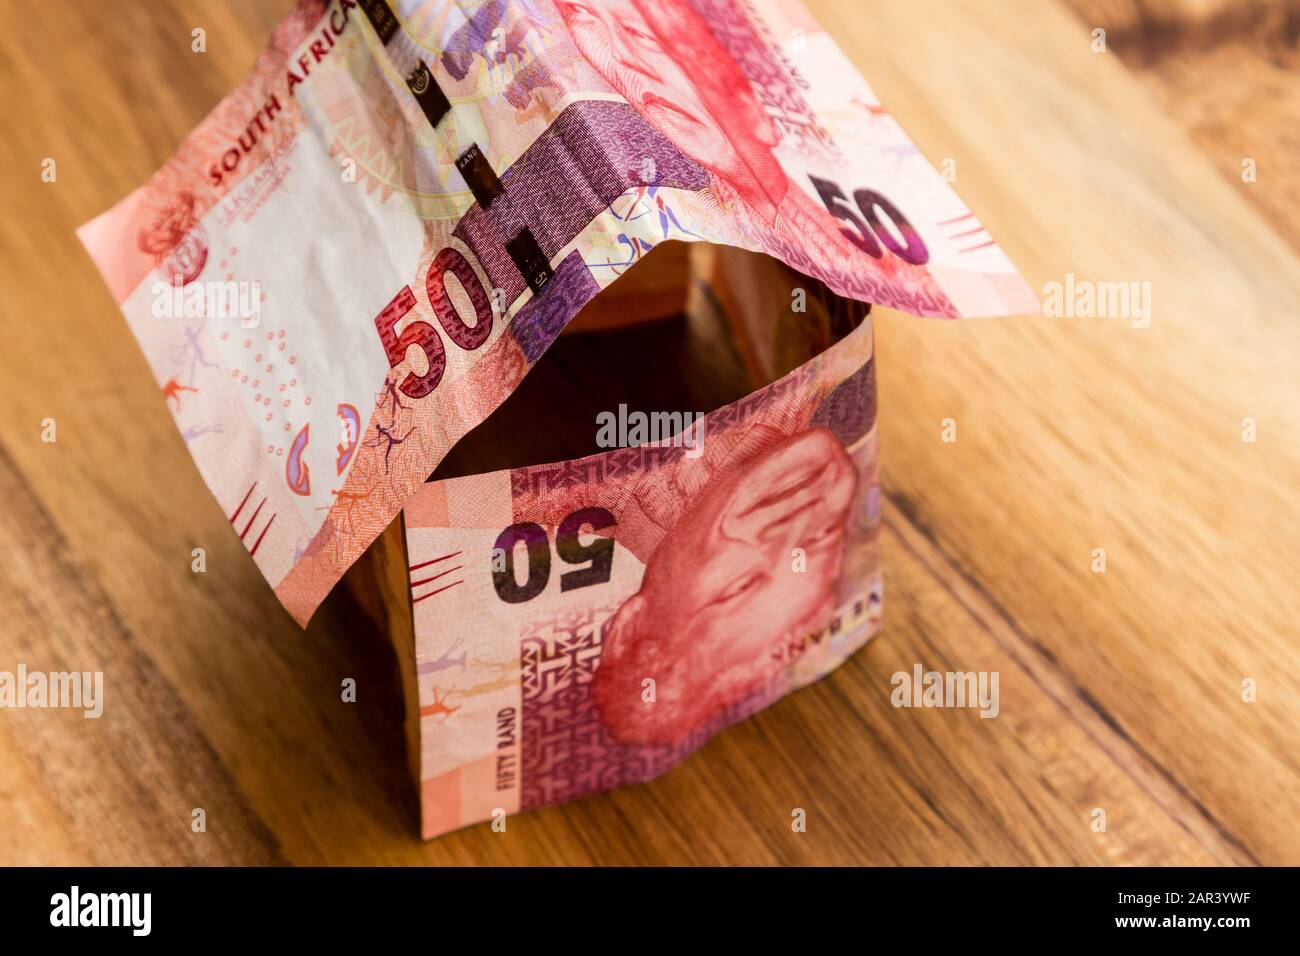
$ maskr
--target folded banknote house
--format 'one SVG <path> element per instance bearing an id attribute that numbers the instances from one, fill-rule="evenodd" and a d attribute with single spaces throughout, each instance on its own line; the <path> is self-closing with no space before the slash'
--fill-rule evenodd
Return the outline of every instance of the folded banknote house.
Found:
<path id="1" fill-rule="evenodd" d="M 1033 310 L 1037 303 L 1008 260 L 810 15 L 795 0 L 299 0 L 240 87 L 222 101 L 151 180 L 79 232 L 139 342 L 202 476 L 288 612 L 303 625 L 348 569 L 388 623 L 404 671 L 411 764 L 420 783 L 425 834 L 646 779 L 671 767 L 715 732 L 829 671 L 878 631 L 881 608 L 875 369 L 868 304 L 945 319 Z M 612 329 L 671 314 L 733 360 L 747 383 L 741 393 L 707 408 L 633 409 L 611 403 L 592 425 L 596 454 L 428 481 L 456 444 L 510 397 L 564 331 Z M 639 353 L 633 361 L 675 374 L 668 357 Z"/>

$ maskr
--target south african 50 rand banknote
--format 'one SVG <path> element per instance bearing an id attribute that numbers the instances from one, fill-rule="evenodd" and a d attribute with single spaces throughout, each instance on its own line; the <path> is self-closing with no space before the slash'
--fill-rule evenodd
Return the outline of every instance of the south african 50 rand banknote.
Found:
<path id="1" fill-rule="evenodd" d="M 786 0 L 300 0 L 275 32 L 247 79 L 214 109 L 152 180 L 78 231 L 144 351 L 200 471 L 286 609 L 303 624 L 343 573 L 389 523 L 455 442 L 507 397 L 580 307 L 662 241 L 703 241 L 766 253 L 846 297 L 931 316 L 954 317 L 1031 311 L 1036 302 L 1009 261 L 801 5 Z"/>
<path id="2" fill-rule="evenodd" d="M 429 838 L 465 825 L 648 780 L 672 768 L 719 731 L 827 673 L 879 632 L 883 612 L 876 380 L 869 308 L 759 254 L 719 247 L 692 269 L 697 285 L 686 312 L 692 333 L 704 335 L 725 319 L 712 345 L 737 351 L 761 388 L 692 420 L 670 436 L 577 459 L 428 482 L 403 511 L 414 631 L 395 634 L 406 687 L 408 744 L 419 783 L 423 835 Z"/>

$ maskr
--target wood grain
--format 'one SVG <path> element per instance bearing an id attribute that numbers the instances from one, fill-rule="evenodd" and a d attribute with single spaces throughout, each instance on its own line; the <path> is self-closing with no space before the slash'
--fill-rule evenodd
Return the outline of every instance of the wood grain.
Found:
<path id="1" fill-rule="evenodd" d="M 1235 187 L 1294 248 L 1300 251 L 1300 179 L 1293 170 L 1300 148 L 1300 0 L 1068 0 L 1089 28 L 1106 29 L 1109 49 L 1139 76 L 1145 86 Z M 1253 181 L 1243 177 L 1245 161 L 1253 162 Z"/>
<path id="2" fill-rule="evenodd" d="M 421 844 L 404 754 L 399 670 L 369 610 L 340 588 L 304 633 L 284 614 L 198 477 L 126 327 L 72 231 L 145 178 L 243 73 L 287 3 L 242 1 L 119 3 L 1 0 L 7 22 L 25 25 L 0 37 L 0 77 L 15 96 L 0 153 L 3 346 L 0 370 L 0 669 L 103 669 L 108 701 L 99 721 L 60 711 L 0 711 L 0 863 L 494 864 L 771 863 L 1300 863 L 1299 542 L 1293 497 L 1300 480 L 1295 383 L 1300 247 L 1282 225 L 1300 210 L 1295 170 L 1261 161 L 1259 183 L 1235 183 L 1209 129 L 1268 132 L 1272 114 L 1228 109 L 1268 95 L 1268 72 L 1231 76 L 1214 128 L 1183 108 L 1206 94 L 1195 68 L 1175 85 L 1150 58 L 1092 54 L 1082 1 L 809 3 L 932 160 L 957 159 L 957 187 L 1034 285 L 1076 277 L 1151 282 L 1154 321 L 1144 329 L 1119 319 L 1019 319 L 946 324 L 876 311 L 886 508 L 887 611 L 884 633 L 833 675 L 718 737 L 676 770 L 650 784 L 514 817 L 503 835 L 481 825 Z M 685 387 L 702 403 L 726 400 L 705 370 L 719 360 L 668 323 L 562 340 L 484 430 L 454 452 L 448 472 L 511 458 L 532 462 L 592 420 L 589 371 L 650 354 L 679 375 L 613 376 L 630 397 Z M 938 670 L 998 670 L 1002 713 L 990 721 L 963 710 L 898 710 L 889 705 L 890 675 L 919 663 Z M 208 53 L 189 52 L 193 27 L 208 30 Z M 40 182 L 42 158 L 58 160 L 58 182 Z M 358 703 L 340 701 L 343 678 L 358 680 Z M 42 419 L 57 419 L 58 443 L 40 441 Z M 207 573 L 190 571 L 193 547 L 207 549 Z M 807 833 L 791 832 L 792 809 L 807 810 Z M 207 810 L 207 833 L 190 830 L 194 807 Z M 958 441 L 941 442 L 942 419 L 956 419 Z M 1090 571 L 1093 548 L 1107 550 L 1105 574 Z M 1257 681 L 1258 701 L 1242 702 L 1242 679 Z M 1240 440 L 1246 417 L 1257 421 L 1258 442 Z M 1107 832 L 1091 829 L 1093 808 L 1107 811 Z"/>

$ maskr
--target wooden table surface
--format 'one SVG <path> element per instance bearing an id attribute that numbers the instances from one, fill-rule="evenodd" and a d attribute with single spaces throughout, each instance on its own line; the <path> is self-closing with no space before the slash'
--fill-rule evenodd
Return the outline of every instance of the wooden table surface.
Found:
<path id="1" fill-rule="evenodd" d="M 648 784 L 514 817 L 503 835 L 481 824 L 425 844 L 417 839 L 415 796 L 406 776 L 396 664 L 371 623 L 341 588 L 303 633 L 280 608 L 196 472 L 143 359 L 72 230 L 145 179 L 246 70 L 289 0 L 1 0 L 0 79 L 8 96 L 0 182 L 0 311 L 0 670 L 104 670 L 106 709 L 99 721 L 68 711 L 0 710 L 0 863 L 447 863 L 1300 864 L 1300 534 L 1294 501 L 1300 482 L 1300 176 L 1294 168 L 1300 111 L 1294 4 L 1206 0 L 812 0 L 811 5 L 931 160 L 956 159 L 956 186 L 1036 288 L 1067 278 L 1151 282 L 1152 322 L 1040 316 L 950 324 L 876 312 L 885 492 L 886 619 L 883 634 L 831 676 L 718 737 L 673 772 Z M 920 662 L 926 669 L 999 671 L 1001 713 L 892 708 L 890 675 Z M 191 573 L 191 548 L 207 548 L 208 573 Z M 340 680 L 358 679 L 358 703 L 340 701 Z M 193 27 L 207 29 L 207 53 L 190 52 Z M 57 182 L 41 182 L 43 158 L 57 160 Z M 44 418 L 57 420 L 57 443 L 41 442 Z M 807 811 L 807 832 L 791 832 L 792 809 Z M 1107 30 L 1108 52 L 1092 51 L 1092 29 Z M 207 832 L 190 831 L 195 807 L 207 811 Z M 940 440 L 945 418 L 956 420 L 957 442 Z M 1257 181 L 1241 179 L 1246 158 L 1256 159 Z M 1254 420 L 1258 440 L 1243 442 L 1243 419 Z"/>

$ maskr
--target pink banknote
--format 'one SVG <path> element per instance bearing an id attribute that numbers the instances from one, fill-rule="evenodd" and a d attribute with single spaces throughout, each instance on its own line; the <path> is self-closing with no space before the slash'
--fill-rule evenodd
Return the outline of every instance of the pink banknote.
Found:
<path id="1" fill-rule="evenodd" d="M 151 180 L 79 232 L 138 339 L 196 463 L 240 538 L 293 617 L 304 623 L 341 575 L 395 516 L 451 447 L 508 396 L 581 306 L 664 240 L 701 241 L 767 253 L 845 296 L 931 316 L 956 317 L 1030 311 L 1035 299 L 970 211 L 914 147 L 834 43 L 793 0 L 299 0 L 241 86 L 217 106 Z"/>
<path id="2" fill-rule="evenodd" d="M 807 280 L 777 273 L 739 279 L 770 305 L 731 316 L 750 347 L 770 342 L 789 361 L 816 353 L 777 380 L 656 440 L 581 459 L 427 483 L 404 510 L 415 633 L 415 668 L 420 713 L 418 743 L 423 833 L 428 838 L 458 827 L 649 779 L 671 768 L 715 733 L 833 669 L 879 630 L 882 608 L 875 374 L 870 323 L 862 305 L 822 295 L 804 311 L 789 312 L 790 288 Z"/>

